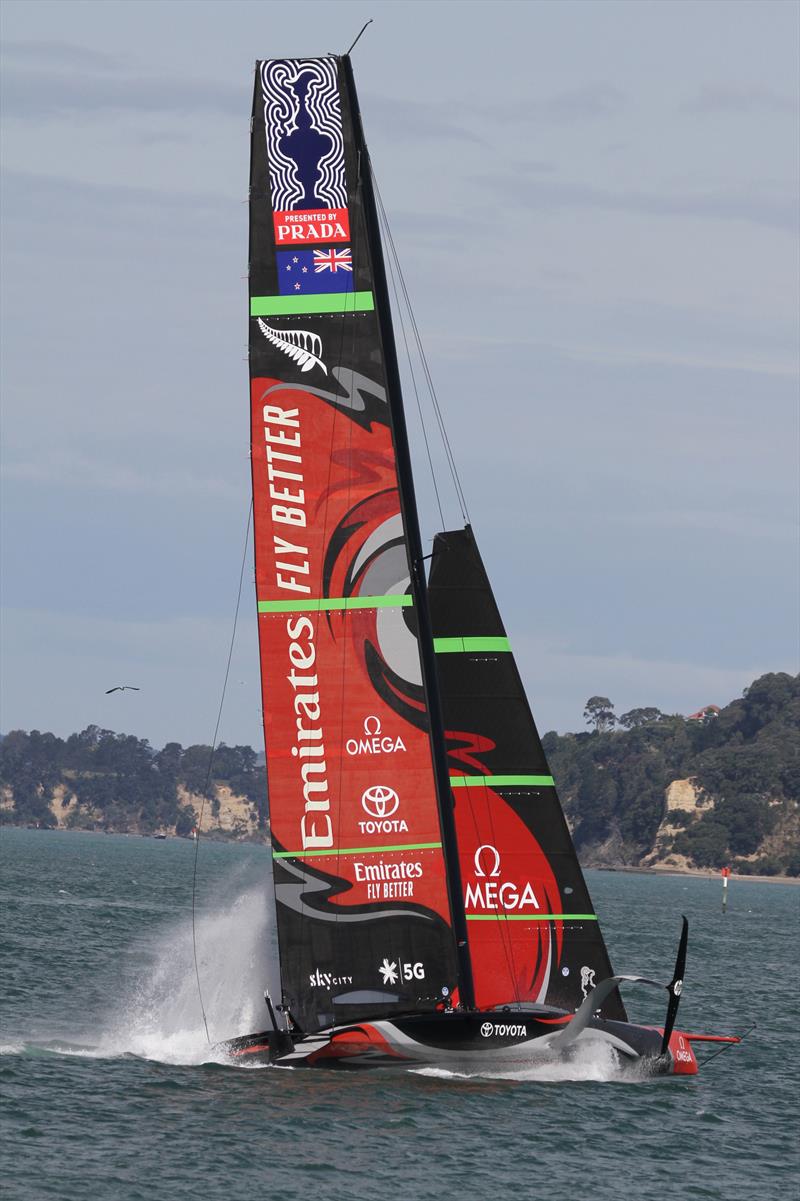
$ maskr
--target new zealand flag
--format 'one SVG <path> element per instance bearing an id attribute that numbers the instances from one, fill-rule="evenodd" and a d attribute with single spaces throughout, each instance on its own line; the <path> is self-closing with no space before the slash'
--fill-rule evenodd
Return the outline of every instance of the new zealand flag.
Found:
<path id="1" fill-rule="evenodd" d="M 349 246 L 341 249 L 297 249 L 276 252 L 279 290 L 281 295 L 294 295 L 353 292 L 352 254 Z"/>

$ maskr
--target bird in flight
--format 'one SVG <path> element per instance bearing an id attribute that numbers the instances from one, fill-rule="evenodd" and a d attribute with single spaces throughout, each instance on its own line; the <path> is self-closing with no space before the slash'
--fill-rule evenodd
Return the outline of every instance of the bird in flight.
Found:
<path id="1" fill-rule="evenodd" d="M 140 687 L 134 686 L 124 685 L 126 686 L 116 686 L 106 690 L 106 695 L 118 691 L 130 690 L 139 691 Z"/>

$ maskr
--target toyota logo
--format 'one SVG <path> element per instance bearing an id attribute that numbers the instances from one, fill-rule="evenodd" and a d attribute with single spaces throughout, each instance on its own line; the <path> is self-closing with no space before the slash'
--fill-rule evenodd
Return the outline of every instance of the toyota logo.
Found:
<path id="1" fill-rule="evenodd" d="M 494 1027 L 491 1022 L 485 1022 L 481 1025 L 480 1032 L 483 1037 L 488 1037 L 492 1035 Z"/>
<path id="2" fill-rule="evenodd" d="M 397 811 L 400 802 L 397 793 L 387 786 L 376 785 L 366 789 L 362 795 L 361 804 L 366 813 L 377 819 L 382 819 L 390 817 Z"/>

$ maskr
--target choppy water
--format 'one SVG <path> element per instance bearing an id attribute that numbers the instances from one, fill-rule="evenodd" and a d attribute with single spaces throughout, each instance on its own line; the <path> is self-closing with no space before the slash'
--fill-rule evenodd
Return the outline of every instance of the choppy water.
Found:
<path id="1" fill-rule="evenodd" d="M 192 844 L 183 841 L 6 829 L 0 831 L 0 935 L 0 1081 L 4 1095 L 3 1194 L 5 1201 L 183 1198 L 286 1201 L 354 1201 L 592 1197 L 596 1201 L 684 1198 L 787 1198 L 797 1196 L 796 1110 L 798 889 L 734 881 L 727 916 L 721 916 L 719 881 L 589 872 L 590 883 L 617 969 L 668 978 L 683 911 L 691 922 L 689 969 L 680 1022 L 687 1029 L 722 1030 L 760 1023 L 747 1042 L 709 1063 L 699 1078 L 621 1083 L 601 1052 L 563 1070 L 518 1072 L 513 1079 L 455 1077 L 443 1072 L 381 1072 L 353 1075 L 236 1067 L 209 1061 L 191 951 Z M 198 944 L 201 977 L 211 1040 L 262 1027 L 272 934 L 265 915 L 267 856 L 263 848 L 203 843 L 200 850 Z M 629 990 L 632 1017 L 660 1022 L 661 1000 Z"/>

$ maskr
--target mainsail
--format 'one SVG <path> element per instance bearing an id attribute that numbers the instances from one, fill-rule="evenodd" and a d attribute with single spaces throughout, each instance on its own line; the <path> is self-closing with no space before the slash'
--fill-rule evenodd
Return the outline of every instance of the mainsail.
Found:
<path id="1" fill-rule="evenodd" d="M 300 1028 L 311 1032 L 337 1022 L 439 1007 L 458 985 L 457 957 L 417 626 L 418 608 L 409 535 L 414 500 L 398 469 L 397 421 L 387 391 L 387 335 L 375 309 L 383 281 L 364 187 L 367 165 L 354 124 L 354 94 L 345 59 L 268 60 L 257 64 L 252 124 L 250 199 L 250 356 L 256 578 L 264 722 L 283 1000 Z"/>
<path id="2" fill-rule="evenodd" d="M 595 984 L 613 974 L 609 959 L 511 649 L 471 528 L 439 534 L 434 542 L 429 595 L 452 786 L 456 799 L 456 825 L 476 1003 L 482 1008 L 511 1003 L 545 1003 L 574 1011 Z M 616 990 L 600 1007 L 604 1017 L 627 1020 Z"/>

